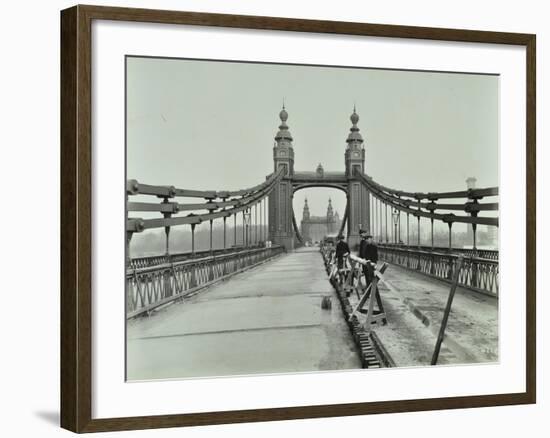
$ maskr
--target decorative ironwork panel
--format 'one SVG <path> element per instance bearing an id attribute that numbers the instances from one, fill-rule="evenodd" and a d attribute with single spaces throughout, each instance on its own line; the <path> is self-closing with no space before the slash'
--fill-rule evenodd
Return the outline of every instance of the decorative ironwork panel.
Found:
<path id="1" fill-rule="evenodd" d="M 456 263 L 459 255 L 463 254 L 464 260 L 459 273 L 459 285 L 488 294 L 498 296 L 499 290 L 499 274 L 498 251 L 483 252 L 493 258 L 485 258 L 474 255 L 474 250 L 465 250 L 455 249 L 445 252 L 422 250 L 409 247 L 386 245 L 379 245 L 379 256 L 382 260 L 420 272 L 445 281 L 450 281 L 456 268 Z"/>
<path id="2" fill-rule="evenodd" d="M 281 245 L 264 248 L 242 249 L 230 252 L 210 251 L 193 254 L 179 254 L 172 256 L 164 256 L 136 259 L 132 260 L 126 274 L 127 302 L 127 319 L 146 313 L 160 306 L 182 297 L 188 296 L 204 287 L 278 255 L 285 251 Z"/>

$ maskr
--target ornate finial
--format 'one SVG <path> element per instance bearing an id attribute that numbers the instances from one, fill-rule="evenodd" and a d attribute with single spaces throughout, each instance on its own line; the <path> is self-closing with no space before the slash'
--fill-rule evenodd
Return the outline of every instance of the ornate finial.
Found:
<path id="1" fill-rule="evenodd" d="M 359 117 L 357 113 L 356 112 L 356 106 L 354 102 L 354 106 L 352 116 L 351 114 L 350 119 L 355 128 L 359 120 Z"/>
<path id="2" fill-rule="evenodd" d="M 286 122 L 288 118 L 288 114 L 285 108 L 284 99 L 282 109 L 279 114 L 280 119 L 281 123 L 279 127 L 279 130 L 275 138 L 275 139 L 279 147 L 283 142 L 292 142 L 293 138 L 288 129 Z"/>
<path id="3" fill-rule="evenodd" d="M 350 121 L 352 122 L 352 126 L 346 142 L 350 145 L 352 143 L 359 143 L 359 144 L 363 143 L 363 139 L 360 133 L 359 134 L 359 129 L 357 125 L 359 121 L 359 116 L 356 111 L 356 106 L 354 102 L 353 114 L 350 117 Z"/>
<path id="4" fill-rule="evenodd" d="M 288 118 L 288 114 L 285 108 L 284 101 L 283 103 L 282 110 L 280 111 L 279 116 L 284 125 L 285 124 Z"/>

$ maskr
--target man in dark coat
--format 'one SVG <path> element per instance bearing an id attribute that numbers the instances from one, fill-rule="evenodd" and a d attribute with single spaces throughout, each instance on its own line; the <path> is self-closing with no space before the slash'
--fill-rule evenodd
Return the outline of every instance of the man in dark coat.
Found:
<path id="1" fill-rule="evenodd" d="M 349 247 L 342 234 L 339 234 L 337 238 L 338 242 L 336 246 L 335 255 L 339 276 L 340 283 L 344 283 L 346 276 L 345 271 L 342 271 L 345 267 L 344 259 L 349 255 L 350 251 Z"/>
<path id="2" fill-rule="evenodd" d="M 360 230 L 361 239 L 360 243 L 358 256 L 363 259 L 370 261 L 371 263 L 363 265 L 363 272 L 365 276 L 366 282 L 366 287 L 368 287 L 372 281 L 374 277 L 374 268 L 378 260 L 378 249 L 376 245 L 373 240 L 372 236 L 364 230 Z"/>
<path id="3" fill-rule="evenodd" d="M 342 269 L 344 266 L 344 257 L 346 257 L 350 252 L 350 250 L 348 244 L 344 241 L 344 236 L 340 234 L 339 236 L 338 234 L 338 242 L 336 246 L 336 250 L 335 257 L 336 255 L 338 269 Z"/>

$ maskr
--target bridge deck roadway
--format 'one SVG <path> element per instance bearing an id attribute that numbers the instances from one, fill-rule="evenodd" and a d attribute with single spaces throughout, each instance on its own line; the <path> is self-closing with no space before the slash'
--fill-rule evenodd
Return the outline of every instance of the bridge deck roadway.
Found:
<path id="1" fill-rule="evenodd" d="M 388 325 L 375 328 L 376 332 L 381 341 L 398 366 L 424 366 L 430 363 L 450 289 L 450 284 L 395 265 L 390 265 L 384 276 L 385 283 L 380 286 L 381 297 L 388 317 Z M 438 364 L 458 364 L 492 362 L 498 362 L 498 298 L 484 295 L 458 286 L 453 302 L 439 358 Z"/>
<path id="2" fill-rule="evenodd" d="M 170 305 L 150 316 L 129 321 L 127 328 L 127 376 L 128 380 L 290 372 L 362 368 L 360 360 L 334 291 L 327 278 L 318 248 L 302 248 L 215 285 L 181 302 Z M 321 310 L 322 296 L 332 296 L 332 310 Z"/>

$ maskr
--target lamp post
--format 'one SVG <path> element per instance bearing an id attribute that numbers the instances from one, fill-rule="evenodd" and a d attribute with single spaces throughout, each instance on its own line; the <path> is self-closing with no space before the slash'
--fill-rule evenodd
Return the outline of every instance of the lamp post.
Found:
<path id="1" fill-rule="evenodd" d="M 392 217 L 394 225 L 394 242 L 396 245 L 397 241 L 397 229 L 399 217 L 399 214 L 397 209 L 394 209 L 392 215 Z"/>
<path id="2" fill-rule="evenodd" d="M 250 222 L 251 215 L 250 210 L 251 209 L 247 208 L 244 214 L 244 218 L 246 229 L 246 241 L 245 246 L 248 247 L 248 241 L 249 239 L 248 230 Z"/>

